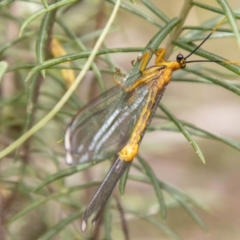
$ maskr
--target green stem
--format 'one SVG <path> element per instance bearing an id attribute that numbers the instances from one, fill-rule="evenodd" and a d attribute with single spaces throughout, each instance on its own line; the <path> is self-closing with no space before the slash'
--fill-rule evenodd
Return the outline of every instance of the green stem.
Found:
<path id="1" fill-rule="evenodd" d="M 88 70 L 92 63 L 96 55 L 98 49 L 99 49 L 103 42 L 116 16 L 121 0 L 118 0 L 108 21 L 101 35 L 95 45 L 93 49 L 91 54 L 85 64 L 82 70 L 77 77 L 75 81 L 61 99 L 49 113 L 41 120 L 13 143 L 0 152 L 0 159 L 4 157 L 10 153 L 18 147 L 23 143 L 31 136 L 44 126 L 54 117 L 68 100 L 76 89 Z"/>

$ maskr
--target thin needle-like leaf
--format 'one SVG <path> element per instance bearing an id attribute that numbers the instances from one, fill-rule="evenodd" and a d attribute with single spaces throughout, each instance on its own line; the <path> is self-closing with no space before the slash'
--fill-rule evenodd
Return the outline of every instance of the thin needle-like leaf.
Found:
<path id="1" fill-rule="evenodd" d="M 188 130 L 191 134 L 192 135 L 206 138 L 219 141 L 235 149 L 240 150 L 240 143 L 236 141 L 225 138 L 217 135 L 205 130 L 195 126 L 192 124 L 185 121 L 182 121 L 178 119 L 178 121 L 182 123 Z M 148 131 L 154 131 L 159 130 L 179 132 L 179 129 L 175 126 L 177 125 L 172 125 L 166 124 L 168 125 L 153 125 L 149 127 L 148 126 Z M 166 119 L 167 118 L 163 116 L 159 117 L 162 119 Z"/>
<path id="2" fill-rule="evenodd" d="M 47 0 L 41 0 L 46 9 L 48 9 L 48 4 Z"/>
<path id="3" fill-rule="evenodd" d="M 5 51 L 9 49 L 16 44 L 21 42 L 27 39 L 37 33 L 34 32 L 29 32 L 24 35 L 15 39 L 12 41 L 10 41 L 4 44 L 0 47 L 0 55 L 2 55 Z"/>
<path id="4" fill-rule="evenodd" d="M 189 69 L 185 69 L 185 71 L 189 72 L 206 79 L 209 81 L 210 81 L 216 84 L 217 85 L 221 86 L 230 91 L 240 96 L 240 89 L 232 84 L 227 82 L 223 80 L 218 80 L 217 78 L 211 77 L 210 76 L 199 71 Z"/>
<path id="5" fill-rule="evenodd" d="M 46 185 L 52 182 L 62 178 L 65 177 L 75 174 L 75 173 L 83 171 L 87 169 L 94 164 L 97 164 L 101 162 L 102 161 L 99 161 L 95 163 L 92 162 L 75 166 L 62 170 L 52 175 L 47 178 L 33 190 L 33 192 L 37 192 Z"/>
<path id="6" fill-rule="evenodd" d="M 122 177 L 120 178 L 119 185 L 119 191 L 121 195 L 124 195 L 126 185 L 129 171 L 130 170 L 130 166 L 124 173 Z"/>
<path id="7" fill-rule="evenodd" d="M 111 223 L 110 205 L 110 201 L 108 201 L 105 206 L 104 209 L 104 214 L 103 219 L 105 231 L 103 232 L 105 232 L 105 236 L 104 239 L 109 240 L 113 239 L 112 238 Z"/>
<path id="8" fill-rule="evenodd" d="M 136 216 L 139 218 L 141 218 L 150 223 L 155 225 L 156 227 L 160 229 L 169 237 L 174 240 L 182 240 L 182 238 L 181 237 L 176 234 L 178 233 L 176 233 L 165 224 L 160 221 L 154 219 L 149 216 L 143 215 L 145 214 L 141 214 L 138 212 L 134 211 L 126 210 L 126 212 Z"/>
<path id="9" fill-rule="evenodd" d="M 192 218 L 202 230 L 207 231 L 208 229 L 207 225 L 205 223 L 199 216 L 191 207 L 190 205 L 186 204 L 186 202 L 182 199 L 178 197 L 176 197 L 176 198 L 178 202 L 186 211 Z"/>
<path id="10" fill-rule="evenodd" d="M 159 186 L 157 177 L 155 175 L 153 171 L 146 161 L 141 157 L 138 154 L 138 159 L 142 165 L 154 188 L 156 196 L 158 200 L 161 213 L 162 218 L 165 219 L 166 219 L 167 213 L 166 205 L 165 204 L 163 194 Z"/>
<path id="11" fill-rule="evenodd" d="M 0 83 L 1 85 L 2 78 L 5 73 L 6 72 L 8 67 L 8 63 L 5 61 L 1 61 L 0 64 Z"/>
<path id="12" fill-rule="evenodd" d="M 52 11 L 56 9 L 66 5 L 69 4 L 79 1 L 77 0 L 62 0 L 62 1 L 49 5 L 48 9 L 44 8 L 31 15 L 31 16 L 24 21 L 20 29 L 19 36 L 21 36 L 23 32 L 29 23 L 30 23 L 35 19 L 41 15 L 47 12 Z"/>
<path id="13" fill-rule="evenodd" d="M 9 4 L 15 0 L 4 0 L 0 2 L 0 8 Z"/>
<path id="14" fill-rule="evenodd" d="M 142 0 L 143 3 L 155 14 L 166 23 L 168 23 L 170 20 L 163 12 L 148 0 Z"/>
<path id="15" fill-rule="evenodd" d="M 82 215 L 84 211 L 81 209 L 76 211 L 72 214 L 60 221 L 49 230 L 41 236 L 40 236 L 39 240 L 49 240 L 53 239 L 53 237 L 64 229 L 67 225 L 71 223 L 75 220 L 77 219 Z"/>
<path id="16" fill-rule="evenodd" d="M 27 81 L 26 82 L 30 80 L 32 76 L 43 69 L 45 69 L 61 63 L 77 60 L 77 59 L 88 58 L 92 52 L 93 51 L 83 51 L 85 52 L 70 54 L 68 54 L 64 56 L 48 60 L 39 65 L 38 65 L 32 69 L 31 70 L 28 75 L 25 81 Z M 97 51 L 96 56 L 98 56 L 104 54 L 114 53 L 133 52 L 137 52 L 142 50 L 142 48 L 116 48 L 114 49 L 102 49 Z"/>
<path id="17" fill-rule="evenodd" d="M 68 100 L 76 89 L 82 79 L 85 75 L 96 55 L 97 51 L 100 47 L 103 42 L 104 38 L 105 38 L 110 27 L 116 15 L 119 8 L 120 2 L 120 0 L 118 0 L 118 1 L 114 8 L 110 17 L 102 34 L 96 43 L 91 53 L 82 70 L 77 77 L 75 81 L 61 99 L 49 113 L 40 121 L 20 137 L 14 142 L 10 145 L 0 152 L 0 159 L 7 155 L 19 146 L 42 127 L 55 116 L 62 107 Z"/>
<path id="18" fill-rule="evenodd" d="M 50 43 L 48 36 L 49 30 L 52 25 L 51 23 L 53 22 L 52 20 L 54 13 L 54 11 L 51 11 L 46 13 L 41 22 L 40 28 L 38 32 L 36 42 L 36 47 L 35 45 L 36 51 L 37 63 L 40 64 L 45 61 L 45 57 L 47 49 L 46 50 L 47 43 Z M 45 70 L 44 68 L 41 72 L 43 77 L 45 78 Z"/>
<path id="19" fill-rule="evenodd" d="M 9 219 L 8 218 L 7 224 L 10 224 L 20 218 L 24 216 L 29 212 L 36 209 L 45 203 L 51 200 L 56 199 L 60 197 L 67 196 L 69 196 L 72 192 L 81 190 L 90 187 L 97 186 L 101 183 L 99 181 L 97 182 L 92 182 L 88 183 L 73 187 L 69 187 L 66 189 L 64 189 L 59 192 L 54 193 L 48 196 L 45 196 L 46 195 L 45 192 L 43 197 L 42 195 L 42 198 L 39 194 L 39 198 L 22 209 L 14 215 Z M 64 175 L 62 175 L 62 178 L 64 178 Z"/>
<path id="20" fill-rule="evenodd" d="M 217 1 L 223 10 L 229 22 L 232 27 L 232 29 L 235 35 L 238 45 L 238 46 L 240 50 L 240 37 L 239 32 L 236 21 L 234 14 L 232 10 L 227 1 L 223 0 L 217 0 Z"/>
<path id="21" fill-rule="evenodd" d="M 221 14 L 224 14 L 224 11 L 221 9 L 214 7 L 213 7 L 210 5 L 205 4 L 200 2 L 192 1 L 192 4 L 201 8 L 206 9 L 204 10 L 209 10 L 209 11 Z M 233 13 L 236 18 L 239 19 L 240 19 L 240 14 L 238 13 Z"/>
<path id="22" fill-rule="evenodd" d="M 205 163 L 205 159 L 203 154 L 200 148 L 196 142 L 191 136 L 187 130 L 184 127 L 178 119 L 172 114 L 161 104 L 160 105 L 160 109 L 168 116 L 170 120 L 172 120 L 179 130 L 179 131 L 183 133 L 183 134 L 189 142 L 199 157 L 202 162 Z"/>
<path id="23" fill-rule="evenodd" d="M 150 22 L 154 24 L 160 28 L 162 28 L 162 25 L 159 24 L 159 22 L 153 19 L 142 12 L 125 3 L 121 3 L 120 5 L 122 9 L 124 9 L 144 19 L 145 19 Z M 116 4 L 116 0 L 106 0 L 109 2 L 115 5 Z"/>
<path id="24" fill-rule="evenodd" d="M 71 29 L 65 25 L 65 24 L 61 19 L 57 19 L 58 24 L 60 25 L 69 37 L 69 38 L 73 40 L 73 41 L 77 46 L 80 51 L 87 51 L 87 49 L 84 45 Z M 98 81 L 101 90 L 103 93 L 106 89 L 102 79 L 101 73 L 99 69 L 95 63 L 93 62 L 91 65 L 91 69 L 92 69 Z"/>

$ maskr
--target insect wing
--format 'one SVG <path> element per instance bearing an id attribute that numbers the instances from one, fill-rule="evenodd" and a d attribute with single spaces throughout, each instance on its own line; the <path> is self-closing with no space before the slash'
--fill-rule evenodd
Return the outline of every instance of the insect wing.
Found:
<path id="1" fill-rule="evenodd" d="M 149 89 L 149 84 L 142 84 L 132 91 L 130 92 L 126 92 L 121 88 L 117 86 L 112 88 L 95 99 L 93 100 L 76 115 L 68 127 L 65 136 L 66 160 L 67 164 L 76 164 L 91 161 L 102 160 L 110 157 L 119 152 L 124 145 L 126 145 L 132 133 L 134 127 L 141 113 L 146 101 Z M 133 82 L 140 78 L 141 74 L 135 74 L 130 80 Z"/>
<path id="2" fill-rule="evenodd" d="M 94 154 L 94 149 L 91 150 L 91 144 L 94 140 L 94 137 L 105 123 L 107 119 L 106 114 L 110 114 L 112 106 L 116 100 L 119 96 L 119 92 L 120 90 L 118 86 L 116 86 L 107 91 L 98 97 L 89 102 L 85 107 L 81 109 L 78 113 L 73 119 L 69 125 L 66 132 L 65 137 L 66 160 L 67 164 L 74 164 L 79 163 L 86 162 L 92 159 Z M 96 160 L 101 159 L 99 155 Z"/>

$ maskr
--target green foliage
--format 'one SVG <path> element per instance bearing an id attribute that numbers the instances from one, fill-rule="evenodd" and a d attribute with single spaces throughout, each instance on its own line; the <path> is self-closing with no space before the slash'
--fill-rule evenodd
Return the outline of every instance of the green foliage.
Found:
<path id="1" fill-rule="evenodd" d="M 91 235 L 92 239 L 129 239 L 129 233 L 127 229 L 131 229 L 132 221 L 142 220 L 158 229 L 155 236 L 166 236 L 170 239 L 181 239 L 180 235 L 164 221 L 170 209 L 183 208 L 201 229 L 206 230 L 207 226 L 197 212 L 209 210 L 193 197 L 159 179 L 156 170 L 151 168 L 146 157 L 140 157 L 132 164 L 132 168 L 140 174 L 127 173 L 120 182 L 120 192 L 124 193 L 130 186 L 125 187 L 129 180 L 147 184 L 154 189 L 154 201 L 160 205 L 154 213 L 150 211 L 152 204 L 147 195 L 143 194 L 145 209 L 135 207 L 131 209 L 112 197 L 107 206 L 102 218 L 96 224 L 93 231 L 83 234 L 80 230 L 81 220 L 85 207 L 93 193 L 90 187 L 98 186 L 111 163 L 94 162 L 70 167 L 65 165 L 63 139 L 66 127 L 72 117 L 88 100 L 102 92 L 111 85 L 117 60 L 113 60 L 116 53 L 121 54 L 127 63 L 131 61 L 123 54 L 154 50 L 163 45 L 167 50 L 166 58 L 180 48 L 191 52 L 206 36 L 225 15 L 229 24 L 218 28 L 209 41 L 218 42 L 218 38 L 235 38 L 240 47 L 239 32 L 236 21 L 240 16 L 227 1 L 217 1 L 220 6 L 216 7 L 188 0 L 184 2 L 178 16 L 161 11 L 160 1 L 151 2 L 146 0 L 138 1 L 119 1 L 115 0 L 101 1 L 54 0 L 49 3 L 45 1 L 19 1 L 5 0 L 0 3 L 1 34 L 0 45 L 0 91 L 0 129 L 1 133 L 0 138 L 0 190 L 3 228 L 0 232 L 4 239 L 30 240 L 35 239 L 88 239 Z M 163 105 L 159 107 L 165 115 L 156 114 L 157 124 L 149 126 L 149 132 L 162 130 L 181 133 L 193 147 L 193 151 L 204 163 L 206 160 L 196 138 L 218 141 L 240 151 L 240 142 L 220 136 L 181 120 Z M 219 64 L 228 70 L 223 73 L 215 72 L 203 64 L 189 67 L 175 74 L 171 80 L 178 82 L 192 82 L 220 86 L 240 96 L 239 81 L 223 81 L 240 74 L 240 66 L 225 62 Z M 149 43 L 141 46 L 124 46 L 120 41 L 112 45 L 112 37 L 122 29 L 128 29 L 120 24 L 125 17 L 129 17 L 154 28 L 155 34 L 149 35 L 148 31 L 137 26 L 129 32 L 133 36 L 135 30 L 148 37 Z M 198 25 L 187 26 L 185 22 L 194 8 L 201 8 L 208 20 Z M 53 57 L 50 50 L 52 38 L 57 39 L 66 51 L 63 56 Z M 226 59 L 209 51 L 198 49 L 194 54 L 213 61 L 221 61 Z M 69 89 L 61 70 L 72 70 L 78 76 Z M 133 75 L 139 72 L 139 63 L 137 61 L 129 74 Z M 118 44 L 123 47 L 111 47 Z M 167 38 L 166 44 L 161 42 Z M 126 192 L 124 197 L 128 198 Z M 100 229 L 102 223 L 104 228 Z M 84 77 L 84 82 L 80 83 Z"/>

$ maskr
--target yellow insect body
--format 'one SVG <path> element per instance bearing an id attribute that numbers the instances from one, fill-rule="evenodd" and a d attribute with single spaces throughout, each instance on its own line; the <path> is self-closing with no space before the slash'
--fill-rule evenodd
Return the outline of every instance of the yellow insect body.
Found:
<path id="1" fill-rule="evenodd" d="M 124 91 L 130 92 L 135 90 L 139 85 L 143 84 L 147 84 L 149 91 L 145 105 L 134 128 L 132 132 L 131 137 L 128 142 L 121 150 L 118 154 L 120 159 L 124 161 L 132 161 L 136 156 L 138 152 L 140 142 L 143 134 L 146 128 L 150 118 L 152 114 L 152 110 L 157 98 L 158 94 L 162 92 L 164 88 L 169 82 L 171 79 L 172 72 L 181 68 L 185 67 L 185 60 L 182 56 L 179 61 L 166 62 L 163 58 L 166 49 L 160 49 L 153 53 L 157 56 L 155 62 L 155 66 L 150 68 L 146 69 L 146 65 L 150 57 L 148 52 L 137 59 L 140 61 L 142 60 L 142 64 L 140 70 L 142 72 L 142 76 L 140 80 L 135 82 L 133 85 L 128 88 L 124 88 L 121 84 L 116 78 L 114 79 L 117 84 L 123 87 Z M 162 66 L 162 68 L 158 67 Z"/>

